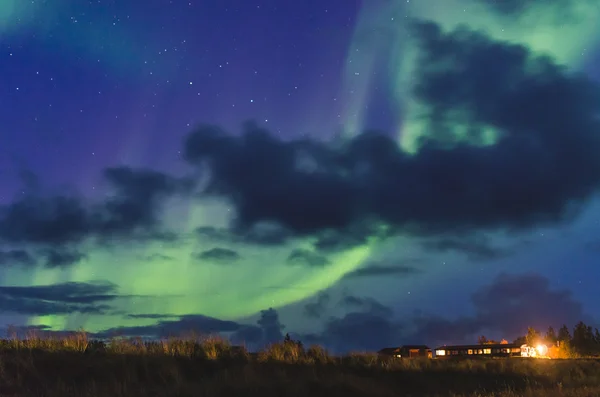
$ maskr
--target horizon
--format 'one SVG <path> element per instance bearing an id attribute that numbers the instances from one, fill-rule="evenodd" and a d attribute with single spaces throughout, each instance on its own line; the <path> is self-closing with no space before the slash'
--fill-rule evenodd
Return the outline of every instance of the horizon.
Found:
<path id="1" fill-rule="evenodd" d="M 514 2 L 501 5 L 481 0 L 359 1 L 341 5 L 339 0 L 281 3 L 265 1 L 163 4 L 154 0 L 143 6 L 130 2 L 98 5 L 69 0 L 27 3 L 11 0 L 0 8 L 0 69 L 5 82 L 0 90 L 0 145 L 0 330 L 9 326 L 58 332 L 85 328 L 96 334 L 175 334 L 191 329 L 262 347 L 288 334 L 338 353 L 425 341 L 431 346 L 475 340 L 480 336 L 513 341 L 531 326 L 542 332 L 581 321 L 600 328 L 597 285 L 600 250 L 600 24 L 600 3 L 571 0 Z"/>

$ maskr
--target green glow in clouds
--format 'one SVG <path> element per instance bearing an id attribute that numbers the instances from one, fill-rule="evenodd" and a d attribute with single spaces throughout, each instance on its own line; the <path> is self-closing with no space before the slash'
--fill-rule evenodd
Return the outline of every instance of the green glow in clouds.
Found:
<path id="1" fill-rule="evenodd" d="M 345 91 L 355 91 L 348 104 L 345 119 L 345 131 L 353 135 L 365 128 L 364 109 L 369 100 L 368 94 L 372 76 L 369 69 L 375 59 L 386 56 L 389 63 L 389 77 L 395 94 L 393 99 L 404 116 L 403 126 L 397 126 L 401 134 L 401 144 L 408 151 L 416 150 L 415 139 L 426 133 L 426 122 L 419 119 L 426 109 L 423 105 L 415 102 L 410 94 L 417 50 L 407 33 L 407 25 L 413 18 L 437 23 L 445 31 L 453 30 L 461 26 L 484 33 L 497 40 L 523 45 L 534 53 L 549 55 L 557 62 L 577 69 L 585 62 L 591 48 L 600 41 L 600 2 L 589 0 L 551 0 L 507 2 L 501 4 L 522 5 L 522 9 L 495 6 L 493 2 L 485 0 L 420 0 L 416 1 L 393 0 L 385 2 L 366 2 L 357 24 L 354 39 L 349 50 Z M 485 130 L 484 143 L 492 144 L 497 133 L 488 126 L 480 126 Z M 457 139 L 465 137 L 461 130 L 466 130 L 466 126 L 461 126 L 459 117 L 454 133 Z M 500 12 L 498 8 L 515 12 L 509 14 Z"/>
<path id="2" fill-rule="evenodd" d="M 176 215 L 174 211 L 167 216 L 170 225 L 183 225 L 188 236 L 176 243 L 125 244 L 110 248 L 91 248 L 88 259 L 68 269 L 38 269 L 31 277 L 31 270 L 7 269 L 5 285 L 47 285 L 64 282 L 88 282 L 95 280 L 116 284 L 120 287 L 118 293 L 124 297 L 108 302 L 115 314 L 80 314 L 39 316 L 30 319 L 30 325 L 46 325 L 56 330 L 84 328 L 89 331 L 95 332 L 115 327 L 153 325 L 157 319 L 131 318 L 129 314 L 173 315 L 200 314 L 223 319 L 235 319 L 251 315 L 270 307 L 278 307 L 305 299 L 334 284 L 347 273 L 355 269 L 370 256 L 373 242 L 327 257 L 330 263 L 324 266 L 313 266 L 289 263 L 287 259 L 294 248 L 312 249 L 310 239 L 299 240 L 282 247 L 260 247 L 238 243 L 222 244 L 197 237 L 192 230 L 199 226 L 224 226 L 225 222 L 216 215 L 227 213 L 225 204 L 212 204 L 192 207 L 189 214 L 184 217 Z M 239 254 L 239 260 L 212 261 L 194 258 L 193 255 L 216 247 L 233 250 Z"/>

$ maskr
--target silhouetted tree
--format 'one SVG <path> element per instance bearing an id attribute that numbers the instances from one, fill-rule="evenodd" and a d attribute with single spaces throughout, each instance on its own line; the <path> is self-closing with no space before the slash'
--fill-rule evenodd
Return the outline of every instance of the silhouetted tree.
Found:
<path id="1" fill-rule="evenodd" d="M 288 332 L 285 336 L 284 339 L 284 344 L 296 344 L 302 351 L 303 347 L 303 343 L 299 340 L 296 341 L 292 339 Z"/>
<path id="2" fill-rule="evenodd" d="M 526 344 L 527 342 L 526 336 L 521 336 L 517 338 L 513 341 L 513 344 L 520 345 Z"/>
<path id="3" fill-rule="evenodd" d="M 583 321 L 579 321 L 575 326 L 573 330 L 572 346 L 576 353 L 583 356 L 588 356 L 594 354 L 595 350 L 595 339 L 592 326 L 587 326 Z"/>
<path id="4" fill-rule="evenodd" d="M 487 343 L 488 341 L 488 339 L 483 335 L 482 335 L 478 337 L 478 344 L 482 345 Z"/>
<path id="5" fill-rule="evenodd" d="M 593 354 L 597 356 L 600 355 L 600 332 L 597 327 L 596 329 L 595 327 L 594 340 L 594 350 Z"/>
<path id="6" fill-rule="evenodd" d="M 561 342 L 570 342 L 572 338 L 569 330 L 567 326 L 568 325 L 563 324 L 559 330 L 557 336 L 557 340 Z"/>
<path id="7" fill-rule="evenodd" d="M 534 346 L 539 343 L 540 337 L 540 333 L 532 327 L 528 327 L 528 331 L 526 337 L 525 337 L 527 345 Z"/>
<path id="8" fill-rule="evenodd" d="M 550 326 L 547 331 L 544 338 L 546 343 L 550 345 L 555 345 L 557 341 L 557 336 L 555 331 L 553 327 L 551 326 Z"/>

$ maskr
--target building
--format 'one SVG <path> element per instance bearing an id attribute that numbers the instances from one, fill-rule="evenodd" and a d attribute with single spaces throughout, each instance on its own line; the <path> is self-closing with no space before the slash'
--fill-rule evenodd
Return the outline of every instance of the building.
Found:
<path id="1" fill-rule="evenodd" d="M 404 345 L 399 347 L 393 347 L 381 349 L 378 353 L 379 355 L 384 356 L 402 358 L 418 358 L 416 357 L 432 358 L 432 350 L 428 346 L 424 345 Z"/>
<path id="2" fill-rule="evenodd" d="M 437 347 L 435 350 L 435 358 L 470 357 L 522 357 L 522 345 L 518 344 L 508 344 L 486 344 L 466 345 L 444 346 Z"/>

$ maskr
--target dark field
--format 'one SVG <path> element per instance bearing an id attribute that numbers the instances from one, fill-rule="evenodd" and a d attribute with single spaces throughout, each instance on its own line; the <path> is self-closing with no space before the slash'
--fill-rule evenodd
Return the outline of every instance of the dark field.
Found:
<path id="1" fill-rule="evenodd" d="M 237 349 L 218 339 L 176 339 L 148 344 L 137 341 L 114 340 L 106 344 L 88 341 L 84 334 L 58 339 L 33 337 L 0 341 L 0 396 L 258 396 L 262 397 L 281 396 L 374 396 L 456 396 L 483 397 L 545 396 L 600 397 L 600 360 L 491 359 L 471 360 L 381 359 L 372 354 L 356 354 L 343 357 L 330 356 L 318 346 L 303 349 L 294 343 L 281 343 L 257 354 L 249 354 L 243 349 Z"/>

